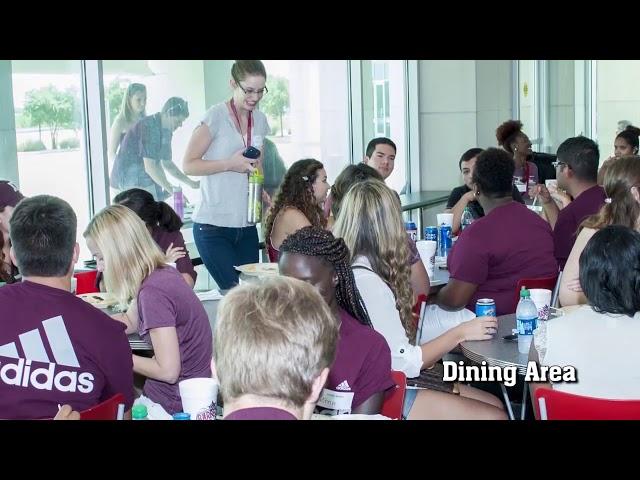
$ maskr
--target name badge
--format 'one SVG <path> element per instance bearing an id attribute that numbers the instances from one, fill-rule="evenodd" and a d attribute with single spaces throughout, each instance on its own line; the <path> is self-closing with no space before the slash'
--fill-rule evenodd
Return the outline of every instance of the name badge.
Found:
<path id="1" fill-rule="evenodd" d="M 331 390 L 324 388 L 317 404 L 319 408 L 330 410 L 332 415 L 345 414 L 351 413 L 351 408 L 354 396 L 354 392 L 340 392 Z"/>

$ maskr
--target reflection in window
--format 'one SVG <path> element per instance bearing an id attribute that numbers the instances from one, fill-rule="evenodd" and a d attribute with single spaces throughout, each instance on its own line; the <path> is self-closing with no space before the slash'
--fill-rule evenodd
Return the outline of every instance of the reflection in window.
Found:
<path id="1" fill-rule="evenodd" d="M 173 186 L 179 186 L 192 206 L 199 199 L 197 178 L 191 179 L 182 173 L 182 158 L 192 131 L 198 124 L 205 110 L 205 86 L 203 74 L 203 61 L 141 60 L 104 60 L 103 65 L 103 77 L 108 134 L 108 169 L 111 179 L 111 199 L 121 190 L 136 186 L 151 191 L 155 197 L 172 205 L 171 192 Z M 192 208 L 186 207 L 184 216 L 189 218 Z M 151 161 L 145 162 L 144 157 Z"/>

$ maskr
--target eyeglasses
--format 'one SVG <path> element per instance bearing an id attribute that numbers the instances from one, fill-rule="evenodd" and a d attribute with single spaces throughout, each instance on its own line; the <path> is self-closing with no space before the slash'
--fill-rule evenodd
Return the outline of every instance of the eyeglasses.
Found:
<path id="1" fill-rule="evenodd" d="M 552 163 L 553 167 L 556 168 L 561 165 L 569 165 L 565 162 L 555 161 L 553 162 Z"/>
<path id="2" fill-rule="evenodd" d="M 257 97 L 261 97 L 265 94 L 268 93 L 268 89 L 266 86 L 262 89 L 257 90 L 251 89 L 245 89 L 240 83 L 238 79 L 233 76 L 234 80 L 236 84 L 246 96 L 256 94 L 259 96 Z"/>
<path id="3" fill-rule="evenodd" d="M 248 96 L 253 94 L 257 94 L 260 97 L 269 92 L 266 86 L 262 89 L 258 90 L 248 89 L 243 88 L 240 84 L 239 82 L 236 82 L 238 87 L 242 90 L 244 94 Z"/>

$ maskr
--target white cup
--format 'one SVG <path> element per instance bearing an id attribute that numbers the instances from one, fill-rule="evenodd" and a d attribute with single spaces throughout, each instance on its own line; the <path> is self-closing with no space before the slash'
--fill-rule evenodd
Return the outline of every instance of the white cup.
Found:
<path id="1" fill-rule="evenodd" d="M 179 382 L 179 388 L 182 404 L 183 411 L 190 414 L 192 420 L 215 420 L 218 389 L 219 386 L 217 380 L 212 378 L 192 378 Z"/>
<path id="2" fill-rule="evenodd" d="M 421 240 L 416 242 L 416 246 L 421 258 L 429 277 L 432 277 L 434 273 L 435 263 L 435 257 L 437 245 L 437 241 L 427 240 Z"/>
<path id="3" fill-rule="evenodd" d="M 548 320 L 550 311 L 550 305 L 551 301 L 552 291 L 547 289 L 530 289 L 530 296 L 536 307 L 538 311 L 538 320 Z"/>
<path id="4" fill-rule="evenodd" d="M 438 228 L 440 226 L 443 224 L 448 226 L 452 226 L 453 220 L 453 213 L 442 213 L 436 215 L 437 223 Z"/>

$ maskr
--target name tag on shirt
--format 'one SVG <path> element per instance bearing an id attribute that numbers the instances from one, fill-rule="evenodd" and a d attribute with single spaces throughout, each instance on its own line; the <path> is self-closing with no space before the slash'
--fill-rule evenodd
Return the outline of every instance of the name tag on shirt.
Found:
<path id="1" fill-rule="evenodd" d="M 324 409 L 319 413 L 332 415 L 347 414 L 351 413 L 351 409 L 354 395 L 354 392 L 342 392 L 330 390 L 325 388 L 323 390 L 319 400 L 317 403 L 317 407 Z"/>

